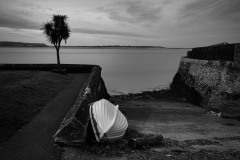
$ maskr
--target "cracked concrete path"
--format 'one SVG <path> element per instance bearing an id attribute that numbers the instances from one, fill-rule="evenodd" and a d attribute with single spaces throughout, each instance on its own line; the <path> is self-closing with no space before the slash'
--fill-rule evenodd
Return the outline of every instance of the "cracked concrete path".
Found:
<path id="1" fill-rule="evenodd" d="M 0 160 L 39 160 L 60 159 L 61 155 L 61 150 L 55 145 L 52 137 L 55 133 L 60 125 L 67 112 L 77 99 L 78 94 L 89 75 L 90 74 L 69 74 L 69 76 L 73 77 L 73 80 L 67 85 L 64 88 L 56 97 L 47 104 L 43 110 L 26 125 L 8 141 L 1 146 L 0 151 Z"/>

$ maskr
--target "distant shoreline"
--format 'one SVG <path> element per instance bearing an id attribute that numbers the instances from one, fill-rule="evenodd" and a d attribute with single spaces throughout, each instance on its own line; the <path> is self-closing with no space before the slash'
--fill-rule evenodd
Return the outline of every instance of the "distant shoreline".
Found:
<path id="1" fill-rule="evenodd" d="M 104 45 L 100 46 L 98 45 L 96 46 L 61 46 L 61 48 L 82 48 L 99 49 L 132 49 L 190 49 L 192 48 L 187 48 L 171 47 L 153 46 L 141 46 L 123 45 L 124 46 L 118 45 Z M 4 41 L 0 41 L 0 47 L 41 47 L 45 48 L 50 47 L 55 47 L 53 46 L 49 46 L 43 43 L 32 43 L 16 42 Z"/>
<path id="2" fill-rule="evenodd" d="M 190 48 L 179 48 L 169 47 L 153 46 L 61 46 L 61 48 L 88 48 L 95 49 L 93 48 L 97 49 L 101 48 L 108 49 L 192 49 Z M 51 47 L 55 47 L 53 46 L 48 46 Z"/>
<path id="3" fill-rule="evenodd" d="M 4 41 L 0 41 L 0 47 L 48 47 L 46 44 L 42 43 L 30 43 L 18 42 Z"/>
<path id="4" fill-rule="evenodd" d="M 190 48 L 175 48 L 161 47 L 147 46 L 149 47 L 143 46 L 120 46 L 116 47 L 110 46 L 61 46 L 61 48 L 71 48 L 88 49 L 192 49 Z M 53 46 L 1 46 L 0 44 L 0 48 L 56 48 Z"/>

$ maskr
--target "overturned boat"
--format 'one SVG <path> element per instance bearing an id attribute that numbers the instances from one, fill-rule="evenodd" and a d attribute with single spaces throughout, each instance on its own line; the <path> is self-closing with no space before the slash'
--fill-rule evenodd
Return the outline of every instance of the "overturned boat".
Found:
<path id="1" fill-rule="evenodd" d="M 128 126 L 128 123 L 126 118 L 118 108 L 120 106 L 116 105 L 116 106 L 104 99 L 102 99 L 90 105 L 90 109 L 89 110 L 90 114 L 90 118 L 95 137 L 98 142 L 101 140 L 115 140 L 120 138 L 124 136 L 125 133 Z"/>

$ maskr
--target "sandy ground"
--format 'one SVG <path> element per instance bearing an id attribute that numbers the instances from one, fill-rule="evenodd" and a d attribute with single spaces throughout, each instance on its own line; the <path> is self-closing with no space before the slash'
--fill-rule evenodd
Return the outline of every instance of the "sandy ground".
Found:
<path id="1" fill-rule="evenodd" d="M 114 145 L 110 144 L 101 145 L 97 150 L 95 145 L 95 150 L 91 149 L 84 149 L 68 147 L 64 147 L 63 150 L 62 160 L 91 159 L 99 159 L 103 160 L 108 159 L 181 159 L 240 159 L 240 122 L 232 119 L 223 119 L 223 118 L 207 114 L 207 110 L 191 104 L 182 101 L 164 100 L 119 100 L 114 102 L 120 105 L 120 110 L 124 113 L 128 120 L 129 125 L 129 129 L 133 129 L 139 132 L 147 135 L 150 134 L 162 134 L 164 138 L 163 143 L 156 146 L 147 146 L 143 149 L 131 149 L 127 146 L 123 149 L 117 150 L 113 149 Z"/>
<path id="2" fill-rule="evenodd" d="M 161 133 L 164 138 L 169 138 L 175 140 L 182 141 L 186 140 L 201 139 L 218 140 L 222 144 L 221 146 L 217 145 L 215 149 L 225 150 L 224 149 L 240 149 L 240 144 L 239 140 L 219 140 L 228 137 L 235 137 L 240 136 L 240 122 L 236 120 L 230 119 L 225 119 L 215 116 L 207 114 L 208 112 L 204 109 L 194 105 L 187 103 L 183 102 L 179 102 L 159 100 L 158 101 L 152 100 L 147 101 L 128 101 L 118 102 L 122 105 L 121 109 L 128 119 L 130 129 L 131 127 L 142 133 L 147 134 L 154 134 Z M 199 148 L 209 148 L 209 146 L 202 146 Z M 210 146 L 211 150 L 214 146 Z M 194 147 L 198 148 L 197 146 Z"/>

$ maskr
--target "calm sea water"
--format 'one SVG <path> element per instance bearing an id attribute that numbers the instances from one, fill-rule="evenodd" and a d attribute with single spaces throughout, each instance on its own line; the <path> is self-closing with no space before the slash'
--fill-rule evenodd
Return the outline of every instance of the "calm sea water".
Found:
<path id="1" fill-rule="evenodd" d="M 96 64 L 102 66 L 102 76 L 105 82 L 107 88 L 110 94 L 115 94 L 133 92 L 137 92 L 145 90 L 150 90 L 168 87 L 177 71 L 181 57 L 186 55 L 188 49 L 93 49 L 89 48 L 84 49 L 80 48 L 61 48 L 60 53 L 61 63 L 88 64 Z M 56 63 L 56 53 L 54 48 L 9 48 L 0 48 L 0 63 Z"/>

